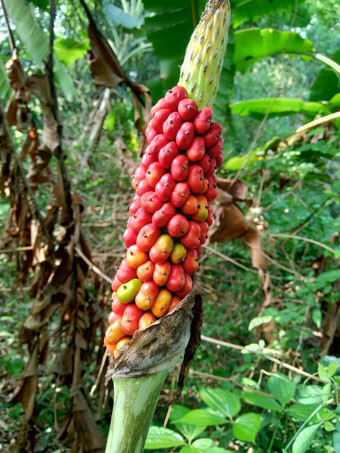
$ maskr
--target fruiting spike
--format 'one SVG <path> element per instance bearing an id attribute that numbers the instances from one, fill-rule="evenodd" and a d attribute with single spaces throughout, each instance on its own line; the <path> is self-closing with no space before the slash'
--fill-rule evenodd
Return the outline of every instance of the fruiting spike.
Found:
<path id="1" fill-rule="evenodd" d="M 187 90 L 189 98 L 194 99 L 200 109 L 207 106 L 213 106 L 218 89 L 226 49 L 229 24 L 230 20 L 230 9 L 229 0 L 210 0 L 201 16 L 200 21 L 191 37 L 181 69 L 180 77 L 178 85 L 183 86 Z"/>

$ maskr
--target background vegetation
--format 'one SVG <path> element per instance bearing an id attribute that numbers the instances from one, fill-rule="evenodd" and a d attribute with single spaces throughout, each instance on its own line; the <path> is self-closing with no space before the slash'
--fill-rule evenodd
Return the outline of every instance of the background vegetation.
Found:
<path id="1" fill-rule="evenodd" d="M 267 269 L 252 267 L 251 251 L 241 238 L 204 247 L 199 272 L 205 288 L 203 341 L 193 362 L 181 400 L 169 412 L 166 406 L 157 410 L 147 443 L 147 449 L 158 451 L 205 452 L 340 452 L 340 322 L 338 251 L 339 229 L 339 95 L 340 35 L 336 0 L 233 1 L 232 23 L 215 116 L 224 125 L 225 160 L 218 176 L 242 181 L 240 192 L 231 191 L 235 201 L 261 234 Z M 103 441 L 93 442 L 79 430 L 78 408 L 82 421 L 91 419 L 92 435 L 107 434 L 112 404 L 112 390 L 100 368 L 103 356 L 102 340 L 109 308 L 110 288 L 105 276 L 111 279 L 123 252 L 121 236 L 125 227 L 132 190 L 129 180 L 138 157 L 140 136 L 135 114 L 146 115 L 133 101 L 134 82 L 147 86 L 155 103 L 178 79 L 178 69 L 191 33 L 204 7 L 205 0 L 87 1 L 94 22 L 112 48 L 126 75 L 121 84 L 107 88 L 94 85 L 87 56 L 90 46 L 88 31 L 89 17 L 82 2 L 58 1 L 55 25 L 55 74 L 63 137 L 62 145 L 71 192 L 81 197 L 78 219 L 92 255 L 85 253 L 84 243 L 75 251 L 80 269 L 84 264 L 79 253 L 86 254 L 88 269 L 78 270 L 77 311 L 68 306 L 69 280 L 53 294 L 50 311 L 39 312 L 43 327 L 28 327 L 27 321 L 48 286 L 36 276 L 43 274 L 48 257 L 38 262 L 32 258 L 32 223 L 19 223 L 18 214 L 27 194 L 21 186 L 1 186 L 0 220 L 2 236 L 0 244 L 1 303 L 0 352 L 0 445 L 4 451 L 100 451 Z M 0 16 L 0 90 L 3 109 L 7 106 L 12 92 L 5 66 L 16 46 L 25 75 L 43 74 L 48 56 L 49 10 L 48 0 L 5 0 L 12 39 L 11 43 L 3 9 Z M 36 148 L 14 169 L 23 168 L 43 218 L 49 211 L 63 157 L 57 144 L 46 167 L 48 178 L 34 180 L 31 173 L 45 158 Z M 30 98 L 15 103 L 18 108 L 10 133 L 19 156 L 31 122 L 22 114 L 28 112 L 40 137 L 47 122 L 40 96 L 32 92 Z M 62 208 L 50 232 L 57 242 L 53 265 L 59 266 L 67 256 L 67 222 L 62 223 Z M 168 378 L 160 402 L 167 403 L 174 393 L 177 369 Z M 32 344 L 41 344 L 45 345 L 32 373 Z M 31 401 L 23 389 L 35 377 L 36 391 Z M 1 143 L 2 179 L 5 172 L 5 145 Z M 316 119 L 321 120 L 313 127 L 302 127 Z"/>

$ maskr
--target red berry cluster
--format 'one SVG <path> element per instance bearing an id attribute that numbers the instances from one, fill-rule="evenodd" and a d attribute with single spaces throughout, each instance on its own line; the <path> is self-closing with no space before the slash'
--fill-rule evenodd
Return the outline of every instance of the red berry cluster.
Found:
<path id="1" fill-rule="evenodd" d="M 148 326 L 171 311 L 192 289 L 192 275 L 198 268 L 198 259 L 201 253 L 201 245 L 205 243 L 208 229 L 212 222 L 212 211 L 209 202 L 217 197 L 215 169 L 222 165 L 223 155 L 222 127 L 217 123 L 212 122 L 212 108 L 206 107 L 199 111 L 195 101 L 188 98 L 187 90 L 180 86 L 174 86 L 151 110 L 151 119 L 145 131 L 148 144 L 139 166 L 136 170 L 132 180 L 132 185 L 136 193 L 129 208 L 130 217 L 123 237 L 127 252 L 112 283 L 112 311 L 108 318 L 110 325 L 106 332 L 104 343 L 108 348 L 109 352 L 115 356 L 121 347 L 128 342 L 135 331 Z"/>

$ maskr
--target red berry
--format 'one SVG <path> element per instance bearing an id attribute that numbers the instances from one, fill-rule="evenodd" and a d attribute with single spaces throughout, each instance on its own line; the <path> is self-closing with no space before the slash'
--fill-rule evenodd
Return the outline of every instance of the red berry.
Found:
<path id="1" fill-rule="evenodd" d="M 174 140 L 176 137 L 178 131 L 183 123 L 183 121 L 181 117 L 178 112 L 174 112 L 169 115 L 169 116 L 163 125 L 163 132 L 165 137 L 169 140 Z"/>
<path id="2" fill-rule="evenodd" d="M 205 145 L 204 141 L 202 137 L 195 137 L 192 143 L 186 152 L 186 155 L 190 161 L 194 162 L 198 161 L 204 157 L 205 153 Z"/>
<path id="3" fill-rule="evenodd" d="M 198 253 L 198 249 L 189 249 L 186 257 L 183 263 L 183 266 L 186 272 L 187 272 L 191 275 L 198 270 L 198 258 L 199 254 Z"/>
<path id="4" fill-rule="evenodd" d="M 183 237 L 188 231 L 189 229 L 189 223 L 187 219 L 181 214 L 175 214 L 169 221 L 167 227 L 168 233 L 169 231 L 170 236 L 177 238 Z"/>
<path id="5" fill-rule="evenodd" d="M 152 127 L 148 125 L 146 129 L 145 130 L 145 134 L 148 144 L 150 144 L 150 143 L 157 134 L 157 133 Z"/>
<path id="6" fill-rule="evenodd" d="M 188 231 L 181 239 L 182 244 L 188 249 L 195 248 L 199 246 L 201 241 L 201 229 L 198 223 L 194 221 L 189 221 L 189 227 Z"/>
<path id="7" fill-rule="evenodd" d="M 153 117 L 158 110 L 165 109 L 166 107 L 166 103 L 164 98 L 161 98 L 151 109 L 150 114 L 151 118 Z"/>
<path id="8" fill-rule="evenodd" d="M 186 273 L 185 276 L 185 282 L 184 286 L 182 290 L 176 292 L 176 296 L 183 298 L 188 294 L 189 294 L 192 289 L 193 285 L 193 283 L 192 279 L 189 274 Z"/>
<path id="9" fill-rule="evenodd" d="M 176 137 L 176 143 L 179 149 L 186 150 L 191 144 L 194 138 L 194 135 L 195 131 L 193 123 L 189 122 L 185 122 L 178 131 Z"/>
<path id="10" fill-rule="evenodd" d="M 184 155 L 180 155 L 176 156 L 173 160 L 170 167 L 173 178 L 177 181 L 183 181 L 187 179 L 189 171 L 189 165 L 188 158 Z"/>
<path id="11" fill-rule="evenodd" d="M 201 110 L 200 110 L 194 120 L 194 124 L 195 130 L 198 135 L 202 135 L 206 133 L 209 130 L 212 118 L 212 109 L 209 107 L 205 107 Z"/>
<path id="12" fill-rule="evenodd" d="M 175 142 L 170 142 L 162 148 L 159 153 L 158 159 L 163 168 L 168 169 L 169 169 L 173 160 L 179 153 L 179 152 L 178 148 Z"/>
<path id="13" fill-rule="evenodd" d="M 198 108 L 194 100 L 190 99 L 184 99 L 179 102 L 178 107 L 178 112 L 185 122 L 186 121 L 193 121 L 196 116 L 198 112 Z"/>
<path id="14" fill-rule="evenodd" d="M 157 211 L 153 214 L 152 218 L 152 222 L 155 227 L 160 228 L 166 226 L 170 219 L 176 214 L 176 210 L 172 203 L 168 202 L 167 202 Z"/>
<path id="15" fill-rule="evenodd" d="M 161 231 L 157 228 L 151 223 L 149 224 L 144 226 L 139 232 L 136 241 L 136 243 L 139 249 L 144 252 L 148 252 L 154 244 L 160 235 Z"/>
<path id="16" fill-rule="evenodd" d="M 195 164 L 196 165 L 191 165 L 189 169 L 187 181 L 189 186 L 192 193 L 197 194 L 201 192 L 203 187 L 204 175 L 203 170 L 200 166 Z"/>
<path id="17" fill-rule="evenodd" d="M 214 157 L 218 156 L 221 152 L 224 144 L 224 141 L 222 137 L 219 137 L 217 141 L 212 147 L 208 148 L 207 153 L 209 156 Z"/>
<path id="18" fill-rule="evenodd" d="M 222 132 L 222 128 L 220 124 L 213 122 L 212 121 L 210 128 L 207 133 L 203 136 L 206 147 L 209 148 L 215 145 L 220 137 L 221 137 Z"/>
<path id="19" fill-rule="evenodd" d="M 156 112 L 150 121 L 148 127 L 150 127 L 154 130 L 159 134 L 163 134 L 163 124 L 167 119 L 171 113 L 172 112 L 168 109 L 161 109 Z"/>
<path id="20" fill-rule="evenodd" d="M 171 174 L 168 173 L 163 175 L 157 184 L 156 183 L 155 191 L 158 196 L 163 202 L 169 200 L 174 189 L 176 185 L 176 181 L 175 180 Z"/>
<path id="21" fill-rule="evenodd" d="M 144 193 L 148 192 L 153 190 L 153 189 L 148 183 L 146 179 L 143 179 L 143 180 L 139 182 L 137 187 L 136 190 L 137 195 L 141 197 Z"/>
<path id="22" fill-rule="evenodd" d="M 144 208 L 146 212 L 152 214 L 158 210 L 159 209 L 160 209 L 163 203 L 162 202 L 156 193 L 156 192 L 151 191 L 144 193 L 141 197 L 141 202 L 142 208 Z M 150 220 L 149 224 L 151 222 L 151 218 Z"/>
<path id="23" fill-rule="evenodd" d="M 135 244 L 136 242 L 137 234 L 138 233 L 134 231 L 130 225 L 124 232 L 123 234 L 123 238 L 124 244 L 127 248 Z"/>
<path id="24" fill-rule="evenodd" d="M 176 264 L 172 265 L 170 274 L 167 283 L 167 287 L 170 291 L 175 292 L 182 290 L 185 284 L 185 277 L 184 270 L 182 266 L 183 265 L 174 265 Z"/>
<path id="25" fill-rule="evenodd" d="M 151 223 L 152 217 L 151 213 L 148 212 L 142 207 L 137 210 L 137 212 L 132 215 L 129 221 L 129 228 L 130 228 L 137 233 L 139 232 L 142 227 L 150 223 Z M 136 244 L 134 242 L 132 245 Z"/>
<path id="26" fill-rule="evenodd" d="M 180 86 L 175 86 L 167 92 L 164 99 L 165 99 L 165 104 L 169 109 L 173 111 L 177 110 L 179 102 L 183 99 L 187 98 L 188 96 L 186 89 Z"/>
<path id="27" fill-rule="evenodd" d="M 146 173 L 146 179 L 148 183 L 151 187 L 155 187 L 158 182 L 164 174 L 165 172 L 164 168 L 163 168 L 159 162 L 154 162 L 152 163 L 151 163 Z"/>
<path id="28" fill-rule="evenodd" d="M 171 195 L 171 203 L 177 208 L 183 206 L 188 199 L 190 195 L 190 190 L 189 186 L 187 182 L 179 182 L 181 183 L 177 183 Z"/>
<path id="29" fill-rule="evenodd" d="M 157 155 L 158 157 L 159 152 L 168 142 L 168 141 L 165 136 L 161 133 L 161 134 L 156 135 L 148 147 L 150 152 Z"/>

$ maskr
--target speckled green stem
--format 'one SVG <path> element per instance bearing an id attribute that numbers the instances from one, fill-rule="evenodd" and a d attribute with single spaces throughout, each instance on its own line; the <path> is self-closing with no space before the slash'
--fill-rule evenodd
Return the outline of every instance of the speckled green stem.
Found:
<path id="1" fill-rule="evenodd" d="M 114 404 L 108 440 L 107 443 L 105 453 L 139 453 L 143 452 L 145 442 L 161 389 L 168 372 L 168 369 L 158 373 L 144 377 L 132 379 L 119 379 L 113 378 L 114 386 Z"/>

